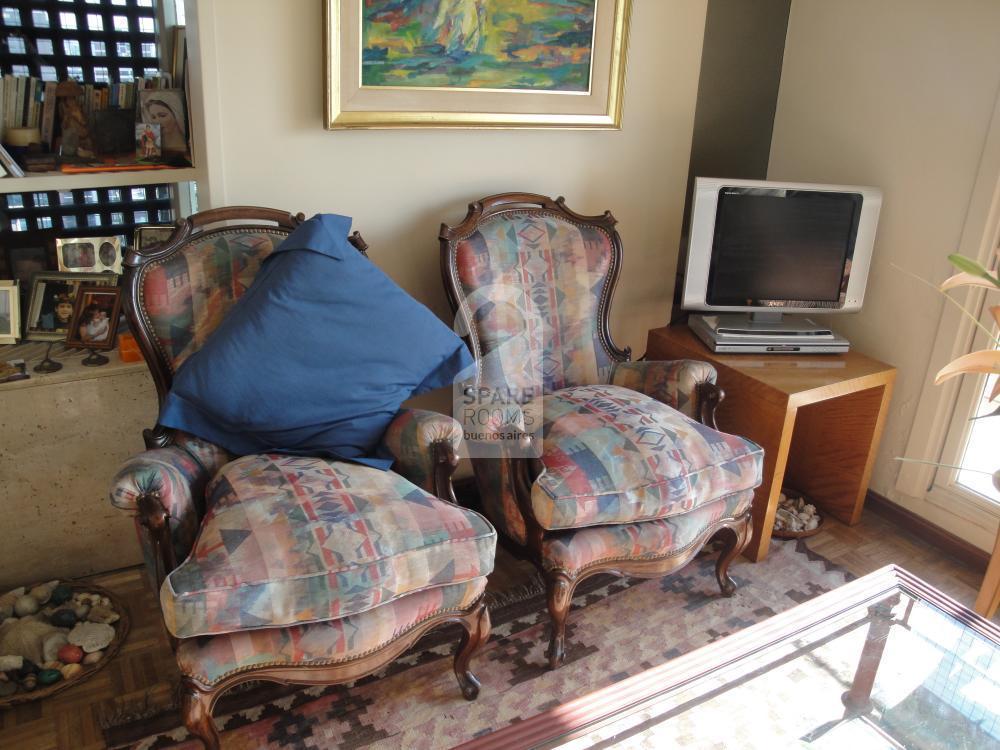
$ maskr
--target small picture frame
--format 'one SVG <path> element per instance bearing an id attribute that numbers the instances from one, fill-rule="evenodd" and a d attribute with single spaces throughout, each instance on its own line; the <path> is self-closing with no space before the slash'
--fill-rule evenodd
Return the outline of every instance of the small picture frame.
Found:
<path id="1" fill-rule="evenodd" d="M 143 162 L 155 162 L 161 160 L 162 152 L 161 125 L 153 123 L 140 123 L 135 125 L 135 138 L 136 158 Z"/>
<path id="2" fill-rule="evenodd" d="M 156 124 L 160 126 L 162 155 L 174 154 L 188 158 L 188 137 L 184 91 L 180 89 L 146 89 L 138 92 L 139 102 L 137 122 Z"/>
<path id="3" fill-rule="evenodd" d="M 58 271 L 77 273 L 102 273 L 107 272 L 122 274 L 121 236 L 106 236 L 104 237 L 93 237 L 56 239 L 56 249 Z"/>
<path id="4" fill-rule="evenodd" d="M 38 341 L 64 341 L 69 332 L 78 289 L 82 283 L 113 287 L 117 282 L 117 277 L 111 274 L 92 274 L 57 272 L 37 272 L 32 275 L 30 300 L 27 308 L 25 338 Z"/>
<path id="5" fill-rule="evenodd" d="M 13 344 L 18 341 L 20 330 L 20 303 L 18 282 L 14 280 L 1 280 L 0 285 L 0 344 Z"/>
<path id="6" fill-rule="evenodd" d="M 116 344 L 116 335 L 122 300 L 122 290 L 118 287 L 109 287 L 87 284 L 83 284 L 78 288 L 70 327 L 66 339 L 66 346 L 96 350 L 112 350 Z"/>
<path id="7" fill-rule="evenodd" d="M 173 234 L 176 228 L 172 225 L 147 225 L 136 226 L 134 237 L 134 247 L 136 252 L 144 250 L 152 246 L 166 242 Z"/>

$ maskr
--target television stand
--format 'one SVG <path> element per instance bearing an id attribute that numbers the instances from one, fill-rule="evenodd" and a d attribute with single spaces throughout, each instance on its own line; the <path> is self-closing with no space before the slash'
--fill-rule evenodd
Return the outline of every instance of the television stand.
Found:
<path id="1" fill-rule="evenodd" d="M 820 511 L 848 524 L 859 522 L 895 376 L 895 368 L 856 352 L 818 356 L 786 356 L 714 354 L 707 350 L 686 326 L 678 325 L 650 330 L 645 357 L 650 360 L 692 359 L 709 362 L 716 370 L 718 385 L 726 392 L 716 415 L 720 430 L 752 439 L 764 449 L 763 482 L 756 492 L 753 505 L 753 536 L 744 554 L 756 561 L 766 557 L 781 489 L 784 485 L 807 495 Z"/>
<path id="2" fill-rule="evenodd" d="M 849 342 L 828 328 L 823 327 L 804 317 L 785 317 L 780 313 L 756 313 L 750 314 L 693 315 L 689 317 L 689 328 L 715 353 L 842 353 L 849 350 Z"/>

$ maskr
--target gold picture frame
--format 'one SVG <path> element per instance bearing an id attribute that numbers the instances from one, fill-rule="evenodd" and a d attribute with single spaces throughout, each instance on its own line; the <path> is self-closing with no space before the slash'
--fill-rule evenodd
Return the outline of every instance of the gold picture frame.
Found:
<path id="1" fill-rule="evenodd" d="M 382 23 L 387 14 L 404 12 L 389 4 L 379 16 L 380 6 L 356 0 L 324 0 L 324 22 L 326 77 L 325 125 L 326 129 L 439 127 L 446 128 L 568 128 L 621 129 L 631 0 L 594 0 L 590 16 L 556 38 L 552 36 L 554 25 L 530 24 L 514 31 L 521 39 L 550 34 L 534 45 L 523 43 L 516 49 L 498 35 L 511 34 L 509 17 L 503 28 L 490 26 L 489 9 L 474 0 L 439 0 L 438 19 L 443 19 L 437 29 L 425 19 L 404 18 L 410 31 L 393 38 L 388 30 L 400 23 Z M 419 44 L 411 39 L 413 27 L 425 35 L 438 34 L 433 43 Z M 511 79 L 495 86 L 478 79 L 504 76 L 504 67 L 509 67 Z M 544 0 L 532 4 L 534 14 L 545 13 Z M 566 6 L 553 4 L 553 13 L 567 14 Z M 381 45 L 372 40 L 378 32 L 384 34 Z M 446 45 L 457 43 L 464 47 L 456 52 Z M 456 15 L 464 10 L 470 17 L 464 21 Z M 516 4 L 528 0 L 505 0 Z M 413 83 L 423 77 L 425 84 Z"/>

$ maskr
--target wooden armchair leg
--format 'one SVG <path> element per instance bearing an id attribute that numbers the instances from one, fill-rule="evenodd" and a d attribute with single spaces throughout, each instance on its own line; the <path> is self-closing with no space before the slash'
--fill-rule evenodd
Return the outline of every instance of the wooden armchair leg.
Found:
<path id="1" fill-rule="evenodd" d="M 180 687 L 180 704 L 183 721 L 189 732 L 195 737 L 201 740 L 206 750 L 220 750 L 220 737 L 212 717 L 212 708 L 216 695 L 211 692 L 204 691 L 188 678 L 182 677 Z"/>
<path id="2" fill-rule="evenodd" d="M 476 609 L 461 622 L 466 630 L 463 636 L 454 660 L 454 671 L 460 686 L 463 696 L 469 701 L 477 699 L 481 684 L 469 668 L 470 659 L 479 648 L 488 641 L 491 630 L 491 623 L 488 610 L 485 603 L 481 602 Z"/>
<path id="3" fill-rule="evenodd" d="M 749 542 L 752 530 L 751 516 L 748 512 L 739 520 L 735 526 L 727 526 L 720 533 L 724 538 L 724 545 L 719 554 L 716 566 L 716 577 L 723 596 L 730 597 L 735 593 L 736 587 L 735 581 L 728 574 L 729 565 L 745 548 Z"/>
<path id="4" fill-rule="evenodd" d="M 547 573 L 547 603 L 552 625 L 552 633 L 546 655 L 548 659 L 550 669 L 556 669 L 563 661 L 565 654 L 565 631 L 571 604 L 574 585 L 570 577 L 564 571 L 554 570 Z"/>

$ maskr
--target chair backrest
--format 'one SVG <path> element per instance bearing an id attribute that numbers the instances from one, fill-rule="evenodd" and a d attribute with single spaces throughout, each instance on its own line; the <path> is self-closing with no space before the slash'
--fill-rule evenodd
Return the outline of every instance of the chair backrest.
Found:
<path id="1" fill-rule="evenodd" d="M 630 353 L 613 345 L 608 326 L 610 303 L 621 265 L 622 247 L 612 214 L 585 216 L 570 211 L 561 196 L 555 200 L 536 194 L 512 193 L 491 196 L 470 204 L 467 216 L 456 228 L 443 224 L 440 232 L 442 272 L 449 299 L 462 324 L 480 368 L 480 378 L 492 386 L 503 385 L 520 389 L 541 387 L 544 394 L 569 386 L 607 382 L 613 362 L 628 360 Z"/>
<path id="2" fill-rule="evenodd" d="M 201 347 L 234 304 L 250 286 L 264 260 L 305 218 L 301 213 L 296 215 L 269 208 L 241 206 L 208 210 L 178 221 L 172 235 L 166 241 L 134 249 L 125 259 L 125 308 L 130 324 L 153 376 L 161 406 L 171 386 L 174 373 L 187 358 Z M 356 231 L 348 240 L 363 253 L 368 247 Z"/>
<path id="3" fill-rule="evenodd" d="M 265 258 L 305 217 L 271 209 L 254 207 L 234 207 L 201 212 L 178 221 L 170 239 L 144 247 L 137 247 L 125 258 L 125 309 L 129 322 L 152 373 L 161 406 L 171 386 L 173 374 L 185 359 L 200 348 L 230 308 L 249 286 Z"/>

